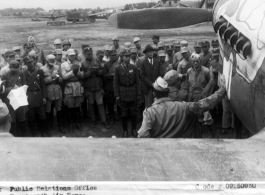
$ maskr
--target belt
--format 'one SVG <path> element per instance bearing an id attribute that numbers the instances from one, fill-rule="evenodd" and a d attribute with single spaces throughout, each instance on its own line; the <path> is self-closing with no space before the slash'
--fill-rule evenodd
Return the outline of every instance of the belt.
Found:
<path id="1" fill-rule="evenodd" d="M 129 88 L 130 87 L 134 87 L 136 85 L 134 84 L 129 83 L 127 84 L 121 84 L 120 82 L 120 86 L 123 87 Z"/>

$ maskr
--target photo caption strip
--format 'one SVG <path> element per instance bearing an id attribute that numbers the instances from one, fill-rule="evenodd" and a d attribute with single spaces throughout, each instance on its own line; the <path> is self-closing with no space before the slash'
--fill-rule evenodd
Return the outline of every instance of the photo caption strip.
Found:
<path id="1" fill-rule="evenodd" d="M 0 182 L 0 195 L 97 195 L 102 194 L 106 195 L 121 194 L 127 194 L 131 195 L 136 194 L 152 194 L 156 195 L 165 194 L 204 194 L 210 195 L 213 194 L 228 194 L 239 195 L 243 194 L 254 195 L 265 194 L 265 182 L 262 183 L 258 182 L 247 182 L 249 183 L 241 182 L 226 182 L 216 182 L 202 183 L 180 182 L 182 183 L 174 182 L 106 182 L 65 182 L 67 183 L 59 182 L 51 182 L 47 183 L 43 182 Z"/>

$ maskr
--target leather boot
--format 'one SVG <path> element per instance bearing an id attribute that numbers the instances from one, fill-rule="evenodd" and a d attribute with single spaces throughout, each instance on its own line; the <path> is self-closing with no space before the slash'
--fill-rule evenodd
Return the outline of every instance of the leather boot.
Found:
<path id="1" fill-rule="evenodd" d="M 68 131 L 69 133 L 73 133 L 74 132 L 72 127 L 73 121 L 73 117 L 72 117 L 75 113 L 73 115 L 73 108 L 67 108 L 67 119 Z"/>
<path id="2" fill-rule="evenodd" d="M 11 123 L 11 127 L 9 133 L 13 135 L 15 137 L 17 137 L 16 128 L 16 123 Z"/>
<path id="3" fill-rule="evenodd" d="M 98 105 L 98 109 L 101 120 L 104 128 L 109 129 L 110 129 L 110 127 L 107 123 L 106 121 L 106 117 L 105 113 L 104 106 L 105 105 L 102 104 Z"/>
<path id="4" fill-rule="evenodd" d="M 50 118 L 51 112 L 45 112 L 47 124 L 48 128 L 51 129 L 53 128 L 51 122 L 51 116 Z"/>
<path id="5" fill-rule="evenodd" d="M 16 131 L 16 137 L 23 137 L 22 134 L 20 127 L 20 123 L 18 122 L 17 121 L 15 127 L 16 125 L 15 133 Z"/>
<path id="6" fill-rule="evenodd" d="M 47 121 L 48 120 L 43 120 L 39 121 L 38 126 L 40 130 L 41 128 L 41 137 L 52 137 L 48 128 Z"/>
<path id="7" fill-rule="evenodd" d="M 76 118 L 75 119 L 76 121 L 75 122 L 77 126 L 77 127 L 79 130 L 80 131 L 84 131 L 84 130 L 81 125 L 82 124 L 81 121 L 81 112 L 79 107 L 73 109 L 75 109 L 75 114 Z"/>
<path id="8" fill-rule="evenodd" d="M 19 122 L 19 126 L 21 134 L 21 137 L 28 137 L 28 132 L 27 134 L 28 130 L 27 122 L 25 121 L 21 122 Z"/>
<path id="9" fill-rule="evenodd" d="M 137 121 L 137 117 L 135 116 L 131 116 L 132 131 L 132 135 L 135 137 L 139 136 L 138 135 L 136 129 L 137 122 L 135 121 Z"/>
<path id="10" fill-rule="evenodd" d="M 127 122 L 127 117 L 122 117 L 122 121 L 123 131 L 123 138 L 127 138 L 128 136 Z"/>
<path id="11" fill-rule="evenodd" d="M 60 111 L 58 111 L 56 115 L 57 115 L 57 120 L 59 133 L 60 132 L 64 134 L 66 134 L 67 133 L 63 127 L 62 118 L 62 112 Z"/>
<path id="12" fill-rule="evenodd" d="M 92 123 L 91 128 L 94 128 L 96 125 L 96 118 L 95 114 L 94 105 L 92 104 L 88 104 L 88 107 L 91 119 L 92 119 Z"/>
<path id="13" fill-rule="evenodd" d="M 29 121 L 28 123 L 30 135 L 33 137 L 37 137 L 37 133 L 36 130 L 37 132 L 36 127 L 35 121 Z"/>

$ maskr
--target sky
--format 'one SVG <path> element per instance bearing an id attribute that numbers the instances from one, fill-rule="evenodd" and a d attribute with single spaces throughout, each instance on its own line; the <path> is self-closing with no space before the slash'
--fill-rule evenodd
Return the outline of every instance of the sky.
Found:
<path id="1" fill-rule="evenodd" d="M 111 7 L 123 6 L 126 4 L 142 2 L 152 2 L 152 0 L 1 0 L 0 7 L 0 9 L 8 8 L 12 7 L 13 8 L 33 8 L 40 7 L 46 10 L 55 9 L 65 9 L 84 8 L 93 8 L 102 7 L 100 8 Z M 153 2 L 157 2 L 157 0 L 153 0 Z"/>

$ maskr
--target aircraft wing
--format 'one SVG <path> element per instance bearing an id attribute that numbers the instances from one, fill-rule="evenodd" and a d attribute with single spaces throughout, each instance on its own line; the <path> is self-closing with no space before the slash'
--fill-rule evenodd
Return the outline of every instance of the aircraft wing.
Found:
<path id="1" fill-rule="evenodd" d="M 136 139 L 132 138 L 124 139 L 98 138 L 18 138 L 0 138 L 0 154 L 1 158 L 0 165 L 1 180 L 6 181 L 99 181 L 264 181 L 265 177 L 265 128 L 260 134 L 246 140 L 224 139 L 217 140 L 215 139 Z"/>

